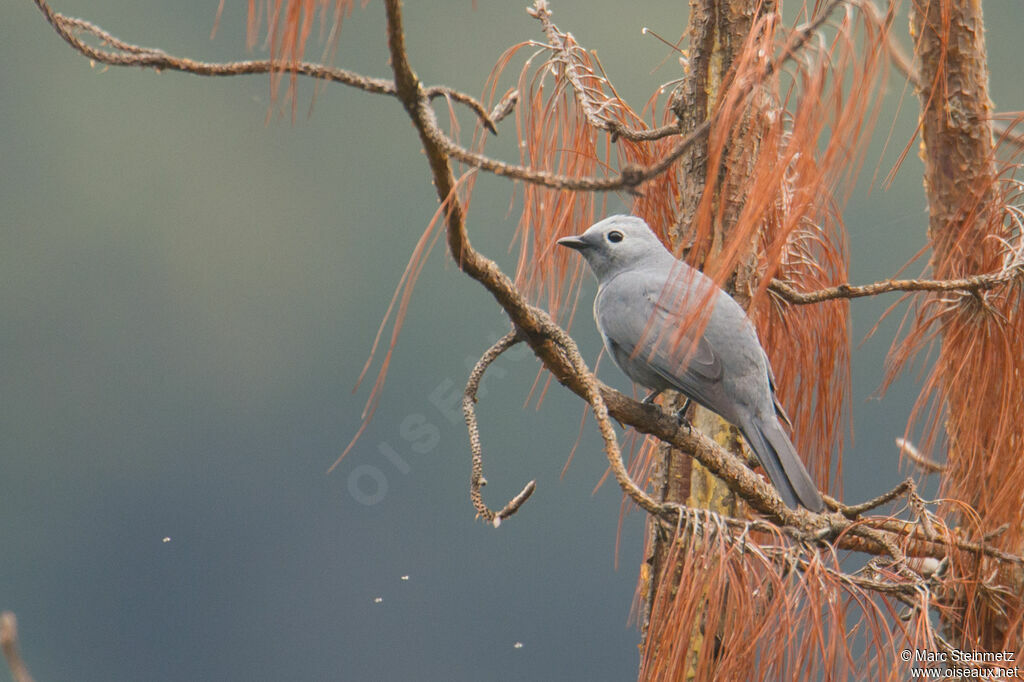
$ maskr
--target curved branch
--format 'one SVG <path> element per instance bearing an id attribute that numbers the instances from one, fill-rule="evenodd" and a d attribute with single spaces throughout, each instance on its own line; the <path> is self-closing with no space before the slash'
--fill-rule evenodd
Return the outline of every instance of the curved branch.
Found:
<path id="1" fill-rule="evenodd" d="M 495 263 L 478 252 L 470 245 L 465 226 L 464 209 L 455 195 L 455 182 L 447 151 L 432 111 L 426 101 L 425 92 L 408 60 L 405 44 L 400 0 L 385 0 L 388 43 L 398 96 L 418 132 L 431 168 L 438 196 L 446 203 L 445 217 L 449 250 L 460 269 L 488 289 L 507 313 L 519 332 L 556 378 L 590 403 L 604 439 L 606 453 L 615 476 L 620 485 L 640 507 L 653 514 L 665 514 L 669 512 L 651 498 L 630 479 L 623 464 L 609 413 L 619 416 L 610 406 L 607 398 L 622 395 L 602 385 L 588 369 L 571 338 L 543 311 L 527 303 L 513 283 Z M 760 480 L 748 470 L 752 479 Z"/>
<path id="2" fill-rule="evenodd" d="M 495 124 L 490 115 L 479 101 L 475 98 L 469 95 L 456 90 L 447 86 L 438 85 L 429 87 L 424 91 L 429 100 L 438 97 L 445 97 L 463 104 L 472 110 L 480 120 L 481 124 L 492 134 L 497 135 L 497 130 Z"/>
<path id="3" fill-rule="evenodd" d="M 371 93 L 395 95 L 394 84 L 388 80 L 366 76 L 342 69 L 305 62 L 286 63 L 272 60 L 251 60 L 222 63 L 211 63 L 173 56 L 159 49 L 140 46 L 122 41 L 91 22 L 63 15 L 52 10 L 45 0 L 33 0 L 57 33 L 75 50 L 96 62 L 117 66 L 132 66 L 162 70 L 171 70 L 205 76 L 230 76 L 252 74 L 263 74 L 287 70 L 318 79 L 342 83 Z M 117 50 L 116 52 L 97 48 L 87 43 L 77 35 L 75 31 L 84 31 Z"/>
<path id="4" fill-rule="evenodd" d="M 320 80 L 339 83 L 375 94 L 396 95 L 395 86 L 391 80 L 363 75 L 349 70 L 308 62 L 293 62 L 276 60 L 247 60 L 222 63 L 206 62 L 173 56 L 162 50 L 125 42 L 89 21 L 64 15 L 52 10 L 45 0 L 33 0 L 57 33 L 75 50 L 96 62 L 116 66 L 132 66 L 176 71 L 203 76 L 229 76 L 273 73 L 286 71 Z M 426 89 L 427 98 L 446 97 L 463 104 L 473 111 L 487 130 L 496 135 L 495 116 L 487 112 L 482 104 L 472 96 L 444 85 L 437 85 Z M 117 51 L 96 48 L 81 39 L 75 32 L 86 32 Z"/>
<path id="5" fill-rule="evenodd" d="M 498 528 L 503 519 L 515 513 L 519 508 L 532 494 L 536 486 L 535 481 L 531 480 L 501 511 L 493 512 L 483 501 L 480 490 L 487 482 L 483 475 L 482 462 L 482 447 L 480 441 L 479 430 L 474 405 L 477 401 L 477 394 L 480 382 L 486 370 L 497 357 L 521 340 L 513 329 L 486 350 L 471 372 L 465 389 L 462 403 L 465 420 L 469 434 L 472 457 L 472 469 L 470 498 L 479 516 Z"/>
<path id="6" fill-rule="evenodd" d="M 644 492 L 630 477 L 623 462 L 615 433 L 609 417 L 609 409 L 602 392 L 603 387 L 589 370 L 572 338 L 549 318 L 544 326 L 548 338 L 556 342 L 571 364 L 573 371 L 582 379 L 584 392 L 583 397 L 589 402 L 605 443 L 605 452 L 613 473 L 619 485 L 639 507 L 653 515 L 664 517 L 670 514 L 671 508 L 660 504 Z"/>
<path id="7" fill-rule="evenodd" d="M 681 140 L 659 162 L 649 165 L 625 164 L 617 175 L 610 177 L 576 177 L 538 170 L 529 167 L 501 162 L 460 146 L 450 139 L 435 124 L 427 132 L 434 138 L 434 142 L 448 154 L 463 163 L 498 175 L 562 190 L 604 192 L 627 190 L 633 191 L 641 184 L 662 174 L 698 140 L 710 130 L 710 121 L 706 120 Z"/>
<path id="8" fill-rule="evenodd" d="M 830 497 L 826 496 L 826 501 L 829 505 L 834 507 L 848 518 L 854 519 L 869 511 L 888 503 L 912 490 L 914 486 L 912 479 L 906 479 L 891 490 L 875 498 L 856 505 L 848 506 L 842 504 Z"/>

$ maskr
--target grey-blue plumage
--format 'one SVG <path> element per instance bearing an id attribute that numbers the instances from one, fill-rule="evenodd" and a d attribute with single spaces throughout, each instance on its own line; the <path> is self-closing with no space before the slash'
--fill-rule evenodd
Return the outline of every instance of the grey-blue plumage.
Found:
<path id="1" fill-rule="evenodd" d="M 611 216 L 595 224 L 580 236 L 561 239 L 558 243 L 581 252 L 600 284 L 594 304 L 594 316 L 605 345 L 616 365 L 632 380 L 654 391 L 674 389 L 738 427 L 786 504 L 821 511 L 824 506 L 821 497 L 778 419 L 783 413 L 775 398 L 771 369 L 752 324 L 739 304 L 702 273 L 673 257 L 642 219 L 631 216 Z M 694 333 L 678 334 L 682 324 L 690 325 Z M 711 306 L 709 315 L 698 312 L 702 306 Z"/>

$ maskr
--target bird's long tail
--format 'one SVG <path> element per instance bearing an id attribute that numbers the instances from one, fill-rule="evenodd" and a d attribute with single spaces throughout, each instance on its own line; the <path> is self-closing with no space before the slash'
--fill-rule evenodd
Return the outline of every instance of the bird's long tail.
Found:
<path id="1" fill-rule="evenodd" d="M 740 429 L 783 500 L 789 507 L 794 508 L 799 504 L 810 510 L 818 512 L 824 510 L 824 503 L 818 490 L 808 473 L 788 436 L 775 416 L 771 415 L 768 419 L 754 418 Z"/>

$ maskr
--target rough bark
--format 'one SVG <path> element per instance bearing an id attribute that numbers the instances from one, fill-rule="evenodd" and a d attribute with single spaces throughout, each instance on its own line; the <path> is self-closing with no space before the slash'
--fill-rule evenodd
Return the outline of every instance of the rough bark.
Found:
<path id="1" fill-rule="evenodd" d="M 911 5 L 911 25 L 920 77 L 922 159 L 929 212 L 928 236 L 932 248 L 931 267 L 936 278 L 960 277 L 1000 270 L 999 236 L 1003 236 L 1003 217 L 993 134 L 981 0 L 919 0 Z M 978 512 L 982 530 L 1009 529 L 998 541 L 1005 550 L 1020 552 L 1022 522 L 1018 483 L 1011 480 L 1019 470 L 1020 422 L 998 416 L 1010 408 L 1006 396 L 1019 394 L 1019 359 L 1013 351 L 1003 364 L 1000 349 L 988 343 L 992 330 L 1009 328 L 1009 337 L 1015 336 L 1013 302 L 976 293 L 973 298 L 963 297 L 950 306 L 941 326 L 942 342 L 935 373 L 945 411 L 944 423 L 947 443 L 947 473 L 943 485 L 944 494 L 966 501 Z M 1010 588 L 1013 596 L 998 603 L 973 590 L 956 591 L 945 598 L 960 616 L 945 623 L 955 637 L 969 638 L 986 650 L 999 651 L 1020 642 L 1018 615 L 1024 581 L 1019 569 L 994 569 L 979 559 L 966 569 Z"/>
<path id="2" fill-rule="evenodd" d="M 693 252 L 690 259 L 699 266 L 717 257 L 728 240 L 745 201 L 763 129 L 768 99 L 755 93 L 740 122 L 729 131 L 721 164 L 709 169 L 709 145 L 716 142 L 705 135 L 681 157 L 679 221 L 668 232 L 675 251 Z M 778 12 L 773 0 L 691 0 L 688 28 L 689 70 L 675 97 L 673 108 L 686 134 L 712 117 L 723 87 L 727 85 L 732 70 L 759 18 Z M 726 486 L 685 452 L 663 445 L 659 447 L 661 500 L 735 516 L 739 502 Z M 646 626 L 651 619 L 672 615 L 651 613 L 658 588 L 678 583 L 671 576 L 679 571 L 668 562 L 672 540 L 652 525 L 646 574 L 648 582 Z M 694 427 L 721 445 L 741 455 L 741 447 L 735 427 L 698 405 L 688 414 Z M 744 307 L 748 306 L 755 251 L 751 248 L 727 282 L 727 288 Z M 692 638 L 687 679 L 693 679 L 694 662 L 702 647 L 713 641 L 713 633 L 701 633 Z M 696 242 L 694 224 L 708 214 L 712 217 L 710 240 Z M 647 642 L 645 627 L 645 647 L 657 647 L 657 642 Z"/>
<path id="3" fill-rule="evenodd" d="M 938 277 L 985 272 L 995 245 L 983 243 L 990 223 L 988 214 L 995 205 L 996 171 L 991 121 L 992 108 L 988 90 L 988 75 L 981 0 L 923 0 L 912 4 L 911 30 L 915 40 L 915 55 L 919 63 L 922 137 L 921 156 L 925 164 L 924 181 L 929 207 L 929 237 L 933 246 L 932 265 Z"/>

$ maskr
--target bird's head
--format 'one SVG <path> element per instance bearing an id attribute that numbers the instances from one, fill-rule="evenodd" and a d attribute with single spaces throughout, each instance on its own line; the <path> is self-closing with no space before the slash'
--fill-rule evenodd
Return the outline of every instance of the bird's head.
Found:
<path id="1" fill-rule="evenodd" d="M 662 260 L 673 257 L 643 219 L 633 216 L 613 215 L 589 227 L 583 234 L 558 240 L 558 244 L 581 252 L 600 283 L 620 272 L 643 266 L 650 260 Z"/>

